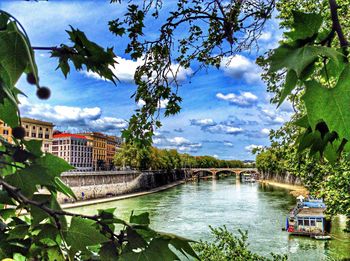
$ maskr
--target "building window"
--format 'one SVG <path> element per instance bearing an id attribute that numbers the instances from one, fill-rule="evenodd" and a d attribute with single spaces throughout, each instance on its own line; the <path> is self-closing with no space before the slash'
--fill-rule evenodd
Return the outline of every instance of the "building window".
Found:
<path id="1" fill-rule="evenodd" d="M 3 134 L 6 135 L 10 134 L 9 133 L 8 130 L 3 130 Z"/>
<path id="2" fill-rule="evenodd" d="M 36 137 L 36 133 L 32 133 L 31 137 L 32 135 L 32 137 Z"/>
<path id="3" fill-rule="evenodd" d="M 32 126 L 33 131 L 35 128 L 35 126 Z"/>
<path id="4" fill-rule="evenodd" d="M 30 137 L 29 136 L 29 132 L 26 132 L 26 136 Z"/>
<path id="5" fill-rule="evenodd" d="M 49 131 L 48 127 L 47 129 L 46 127 L 46 131 Z"/>
<path id="6" fill-rule="evenodd" d="M 25 128 L 28 128 L 28 125 L 25 125 Z"/>
<path id="7" fill-rule="evenodd" d="M 39 130 L 42 130 L 42 127 L 39 127 Z"/>
<path id="8" fill-rule="evenodd" d="M 43 138 L 43 134 L 41 133 L 39 133 L 38 136 L 39 138 Z"/>
<path id="9" fill-rule="evenodd" d="M 49 135 L 47 134 L 45 134 L 45 139 L 49 139 Z"/>
<path id="10" fill-rule="evenodd" d="M 315 220 L 313 219 L 311 219 L 310 222 L 310 226 L 315 226 L 316 224 Z"/>

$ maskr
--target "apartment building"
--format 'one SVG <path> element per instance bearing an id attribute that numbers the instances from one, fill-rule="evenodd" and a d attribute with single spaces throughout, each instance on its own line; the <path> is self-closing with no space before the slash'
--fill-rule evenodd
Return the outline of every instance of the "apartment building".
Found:
<path id="1" fill-rule="evenodd" d="M 5 123 L 1 120 L 0 121 L 0 136 L 4 138 L 6 141 L 11 142 L 12 142 L 12 131 L 11 127 L 10 127 Z"/>
<path id="2" fill-rule="evenodd" d="M 85 133 L 79 133 L 79 135 L 85 136 L 88 141 L 89 146 L 92 146 L 93 149 L 92 152 L 93 170 L 106 170 L 107 168 L 107 135 L 105 135 L 99 132 L 89 132 Z"/>
<path id="3" fill-rule="evenodd" d="M 93 156 L 92 158 L 93 151 L 93 147 L 89 144 L 88 140 L 85 136 L 81 135 L 66 133 L 62 133 L 53 135 L 52 150 L 52 154 L 57 156 L 67 161 L 71 166 L 75 167 L 75 171 L 93 171 Z"/>
<path id="4" fill-rule="evenodd" d="M 107 153 L 106 162 L 106 166 L 108 170 L 112 170 L 114 166 L 113 160 L 115 155 L 118 144 L 118 141 L 116 136 L 107 136 Z"/>
<path id="5" fill-rule="evenodd" d="M 51 152 L 52 143 L 53 139 L 53 127 L 54 127 L 53 123 L 24 117 L 21 118 L 22 126 L 25 130 L 26 134 L 25 136 L 25 140 L 42 140 L 42 150 L 45 152 Z"/>

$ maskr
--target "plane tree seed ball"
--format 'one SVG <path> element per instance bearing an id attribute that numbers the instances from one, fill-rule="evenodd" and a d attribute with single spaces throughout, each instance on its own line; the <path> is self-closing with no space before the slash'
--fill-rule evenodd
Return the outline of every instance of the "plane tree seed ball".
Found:
<path id="1" fill-rule="evenodd" d="M 41 99 L 45 100 L 49 98 L 51 93 L 50 89 L 46 87 L 40 87 L 37 91 L 37 93 L 36 93 L 39 99 Z"/>
<path id="2" fill-rule="evenodd" d="M 27 82 L 30 84 L 35 85 L 37 82 L 34 74 L 32 73 L 28 73 L 27 76 Z"/>
<path id="3" fill-rule="evenodd" d="M 12 135 L 15 137 L 13 138 L 19 139 L 23 139 L 25 136 L 25 129 L 22 127 L 16 127 L 12 129 Z"/>

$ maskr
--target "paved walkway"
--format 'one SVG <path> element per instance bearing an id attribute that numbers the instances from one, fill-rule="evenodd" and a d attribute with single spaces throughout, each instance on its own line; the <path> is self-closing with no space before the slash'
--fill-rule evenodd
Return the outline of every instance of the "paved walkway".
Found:
<path id="1" fill-rule="evenodd" d="M 95 199 L 90 200 L 80 201 L 72 203 L 66 203 L 60 205 L 64 209 L 74 208 L 79 207 L 96 204 L 102 203 L 119 200 L 145 195 L 165 190 L 184 183 L 186 181 L 180 180 L 182 181 L 178 181 L 159 187 L 146 191 L 139 192 L 122 195 L 112 197 Z"/>

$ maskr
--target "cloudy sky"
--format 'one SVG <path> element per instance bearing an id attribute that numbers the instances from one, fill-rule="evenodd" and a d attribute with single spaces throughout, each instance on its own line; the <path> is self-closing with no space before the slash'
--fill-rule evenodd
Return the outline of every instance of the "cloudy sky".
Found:
<path id="1" fill-rule="evenodd" d="M 119 57 L 115 72 L 121 82 L 116 86 L 101 79 L 92 73 L 72 71 L 66 80 L 60 71 L 56 71 L 57 60 L 50 58 L 49 52 L 37 51 L 36 56 L 41 84 L 52 88 L 52 97 L 47 101 L 40 101 L 35 95 L 35 89 L 22 78 L 17 86 L 27 94 L 27 98 L 21 97 L 21 115 L 53 122 L 62 131 L 99 131 L 120 135 L 120 130 L 127 126 L 127 120 L 141 103 L 137 104 L 129 97 L 134 93 L 133 74 L 140 61 L 133 61 L 122 52 L 127 41 L 114 37 L 108 30 L 108 21 L 122 16 L 125 10 L 120 4 L 109 5 L 109 1 L 69 1 L 29 2 L 0 0 L 0 8 L 14 15 L 26 29 L 33 46 L 56 46 L 62 43 L 70 44 L 65 30 L 71 25 L 85 32 L 88 38 L 105 47 L 114 47 L 115 52 Z M 180 75 L 182 82 L 179 93 L 183 98 L 181 114 L 163 120 L 163 127 L 157 131 L 153 144 L 163 148 L 176 148 L 181 152 L 186 152 L 196 155 L 210 155 L 224 159 L 255 159 L 250 150 L 257 146 L 269 145 L 268 136 L 269 130 L 277 128 L 290 117 L 291 109 L 288 105 L 276 110 L 275 106 L 269 104 L 269 97 L 264 84 L 260 79 L 260 69 L 255 63 L 255 59 L 259 54 L 276 45 L 281 34 L 276 20 L 269 22 L 259 43 L 260 49 L 230 57 L 224 60 L 220 69 L 213 68 L 192 75 L 196 68 L 181 70 Z M 146 34 L 156 34 L 157 22 L 153 20 L 154 26 L 146 30 Z M 165 12 L 173 8 L 176 1 L 166 1 Z M 164 106 L 166 101 L 159 106 Z"/>

